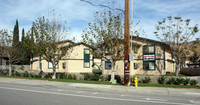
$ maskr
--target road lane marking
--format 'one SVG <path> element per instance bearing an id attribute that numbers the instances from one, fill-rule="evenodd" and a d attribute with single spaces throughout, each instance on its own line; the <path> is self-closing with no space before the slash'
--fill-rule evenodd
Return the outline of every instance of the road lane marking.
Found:
<path id="1" fill-rule="evenodd" d="M 119 96 L 124 97 L 129 96 L 127 95 L 122 94 Z"/>
<path id="2" fill-rule="evenodd" d="M 82 93 L 82 91 L 78 91 L 75 93 Z"/>
<path id="3" fill-rule="evenodd" d="M 123 94 L 119 96 L 123 97 L 126 95 Z"/>
<path id="4" fill-rule="evenodd" d="M 91 94 L 94 95 L 98 94 L 98 92 L 97 92 L 93 93 Z"/>
<path id="5" fill-rule="evenodd" d="M 194 104 L 199 104 L 200 102 L 200 101 L 196 101 L 190 100 L 188 101 Z"/>
<path id="6" fill-rule="evenodd" d="M 146 98 L 144 99 L 148 100 L 161 101 L 167 101 L 169 100 L 162 99 L 158 99 L 150 98 Z"/>
<path id="7" fill-rule="evenodd" d="M 63 89 L 59 89 L 56 91 L 63 91 Z"/>
<path id="8" fill-rule="evenodd" d="M 108 97 L 92 96 L 80 95 L 74 94 L 60 93 L 52 92 L 42 91 L 34 90 L 22 89 L 16 88 L 4 87 L 0 87 L 0 89 L 13 90 L 28 92 L 39 93 L 47 94 L 60 95 L 68 96 L 81 97 L 86 98 L 101 99 L 111 100 L 122 101 L 126 101 L 135 102 L 150 103 L 148 102 L 153 103 L 167 104 L 180 105 L 193 105 L 191 104 L 182 103 L 170 102 L 154 101 L 140 100 L 132 99 L 128 99 L 116 98 Z"/>

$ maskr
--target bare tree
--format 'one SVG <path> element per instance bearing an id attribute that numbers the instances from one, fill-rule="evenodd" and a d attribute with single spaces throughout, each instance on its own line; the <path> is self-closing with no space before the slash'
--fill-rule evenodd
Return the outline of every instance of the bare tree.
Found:
<path id="1" fill-rule="evenodd" d="M 160 20 L 156 26 L 156 32 L 154 32 L 158 39 L 159 39 L 169 45 L 171 52 L 172 58 L 175 59 L 176 65 L 176 76 L 177 78 L 180 70 L 181 53 L 182 52 L 184 53 L 185 51 L 183 50 L 185 50 L 183 46 L 186 43 L 192 40 L 193 36 L 198 32 L 198 28 L 197 25 L 195 25 L 192 27 L 190 27 L 190 19 L 182 20 L 182 18 L 180 17 L 172 17 L 170 16 L 166 18 L 168 19 L 163 19 L 161 22 Z"/>

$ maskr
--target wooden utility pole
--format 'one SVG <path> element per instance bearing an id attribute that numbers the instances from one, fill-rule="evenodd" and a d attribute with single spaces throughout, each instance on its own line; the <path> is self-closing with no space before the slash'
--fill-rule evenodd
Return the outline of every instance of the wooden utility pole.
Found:
<path id="1" fill-rule="evenodd" d="M 128 86 L 129 85 L 130 75 L 130 63 L 129 58 L 130 42 L 130 32 L 129 28 L 130 22 L 130 0 L 125 0 L 125 16 L 124 20 L 125 19 L 124 34 L 124 45 L 125 43 L 124 52 L 125 56 L 124 57 L 124 86 Z"/>

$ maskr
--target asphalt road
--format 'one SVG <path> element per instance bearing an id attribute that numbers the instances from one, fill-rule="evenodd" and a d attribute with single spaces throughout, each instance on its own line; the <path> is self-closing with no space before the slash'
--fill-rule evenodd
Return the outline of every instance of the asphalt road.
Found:
<path id="1" fill-rule="evenodd" d="M 8 83 L 0 83 L 0 105 L 200 105 L 200 97 L 181 97 L 157 95 L 146 95 L 130 93 L 125 92 L 109 91 L 101 91 L 89 89 L 75 88 L 70 87 L 68 88 L 60 88 L 52 86 L 40 85 L 27 85 Z"/>

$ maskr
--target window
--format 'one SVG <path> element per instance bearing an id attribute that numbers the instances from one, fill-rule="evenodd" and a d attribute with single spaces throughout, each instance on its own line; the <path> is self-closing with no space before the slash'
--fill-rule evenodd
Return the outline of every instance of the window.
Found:
<path id="1" fill-rule="evenodd" d="M 63 69 L 67 68 L 66 67 L 66 62 L 63 62 L 62 65 Z"/>
<path id="2" fill-rule="evenodd" d="M 152 61 L 148 62 L 143 62 L 143 69 L 146 70 L 155 70 L 155 61 Z"/>
<path id="3" fill-rule="evenodd" d="M 154 49 L 155 51 L 155 46 L 153 45 L 147 45 L 143 47 L 143 53 L 146 54 L 155 53 Z"/>
<path id="4" fill-rule="evenodd" d="M 134 69 L 137 69 L 138 68 L 138 64 L 136 63 L 134 63 Z"/>
<path id="5" fill-rule="evenodd" d="M 48 67 L 49 69 L 53 69 L 53 66 L 51 62 L 48 62 Z M 58 69 L 58 65 L 56 65 L 56 69 Z"/>
<path id="6" fill-rule="evenodd" d="M 84 68 L 89 68 L 90 66 L 90 50 L 88 49 L 84 49 Z"/>
<path id="7" fill-rule="evenodd" d="M 105 69 L 111 70 L 112 68 L 112 63 L 109 61 L 105 61 Z"/>
<path id="8" fill-rule="evenodd" d="M 147 45 L 143 47 L 143 70 L 155 70 L 156 69 L 155 66 L 156 65 L 155 62 L 155 45 Z"/>

